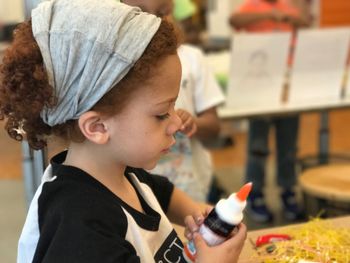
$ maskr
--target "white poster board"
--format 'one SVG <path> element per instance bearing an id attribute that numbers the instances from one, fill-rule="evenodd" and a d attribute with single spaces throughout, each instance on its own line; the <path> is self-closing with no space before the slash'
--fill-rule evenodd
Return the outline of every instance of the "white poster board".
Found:
<path id="1" fill-rule="evenodd" d="M 243 33 L 235 34 L 232 41 L 233 45 L 230 62 L 230 72 L 228 84 L 226 107 L 233 109 L 238 109 L 242 110 L 256 108 L 268 108 L 275 107 L 281 104 L 283 86 L 286 70 L 288 53 L 291 34 L 278 32 L 269 34 L 265 33 Z"/>
<path id="2" fill-rule="evenodd" d="M 341 89 L 347 54 L 349 45 L 350 33 L 350 28 L 330 28 L 326 29 L 300 30 L 298 36 L 294 59 L 294 63 L 291 77 L 288 103 L 291 105 L 298 104 L 321 105 L 325 103 L 340 101 L 341 95 Z"/>

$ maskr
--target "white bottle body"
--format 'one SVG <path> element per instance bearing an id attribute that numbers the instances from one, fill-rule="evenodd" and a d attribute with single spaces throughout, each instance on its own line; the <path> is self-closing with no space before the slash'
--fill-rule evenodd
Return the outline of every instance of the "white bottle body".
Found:
<path id="1" fill-rule="evenodd" d="M 241 222 L 243 218 L 243 214 L 242 212 L 246 204 L 245 200 L 244 202 L 237 200 L 235 194 L 232 194 L 228 199 L 224 199 L 220 200 L 213 210 L 210 213 L 201 226 L 199 232 L 203 238 L 209 246 L 215 246 L 220 244 L 225 241 L 230 234 L 237 226 Z M 195 261 L 196 249 L 192 240 L 185 245 L 184 250 L 184 256 L 187 262 L 191 263 Z"/>
<path id="2" fill-rule="evenodd" d="M 221 236 L 216 234 L 207 226 L 203 224 L 204 225 L 201 225 L 199 232 L 202 236 L 203 238 L 209 246 L 215 246 L 220 244 L 226 240 L 226 237 Z"/>

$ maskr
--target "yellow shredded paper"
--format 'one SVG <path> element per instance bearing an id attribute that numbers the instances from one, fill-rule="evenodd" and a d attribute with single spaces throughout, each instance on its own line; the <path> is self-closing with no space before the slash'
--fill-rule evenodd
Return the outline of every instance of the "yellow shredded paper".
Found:
<path id="1" fill-rule="evenodd" d="M 280 241 L 257 248 L 253 257 L 254 262 L 275 263 L 292 263 L 307 262 L 330 263 L 350 263 L 350 228 L 339 227 L 328 221 L 317 218 L 299 226 L 289 227 L 284 229 L 283 234 L 287 234 L 291 236 L 292 239 L 287 241 Z M 274 246 L 272 253 L 269 247 L 270 245 Z"/>

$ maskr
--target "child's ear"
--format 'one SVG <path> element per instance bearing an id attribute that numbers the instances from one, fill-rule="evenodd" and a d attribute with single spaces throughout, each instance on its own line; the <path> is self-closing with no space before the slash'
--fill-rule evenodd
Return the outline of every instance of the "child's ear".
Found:
<path id="1" fill-rule="evenodd" d="M 84 113 L 79 117 L 78 124 L 80 129 L 85 138 L 92 142 L 96 144 L 104 144 L 108 142 L 109 138 L 109 134 L 102 119 L 100 114 L 97 112 L 93 111 L 89 111 Z"/>

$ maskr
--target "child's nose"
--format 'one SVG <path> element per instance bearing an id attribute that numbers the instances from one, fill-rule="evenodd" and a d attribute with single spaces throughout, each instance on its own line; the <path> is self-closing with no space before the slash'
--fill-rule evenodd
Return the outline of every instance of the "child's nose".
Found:
<path id="1" fill-rule="evenodd" d="M 182 121 L 179 116 L 175 113 L 172 118 L 172 122 L 169 125 L 167 130 L 167 134 L 169 135 L 173 135 L 180 129 L 182 125 Z"/>

